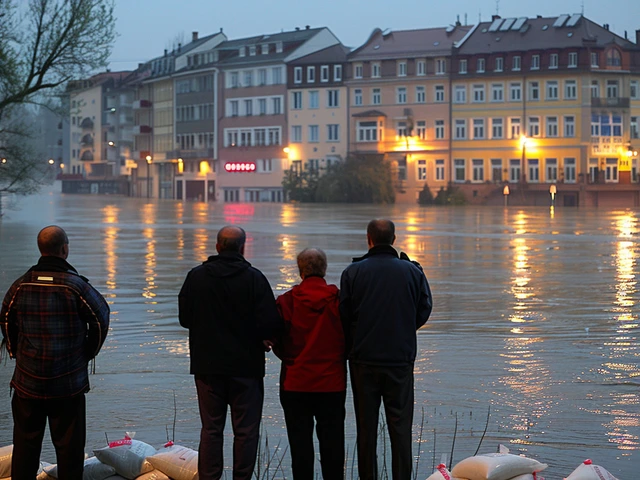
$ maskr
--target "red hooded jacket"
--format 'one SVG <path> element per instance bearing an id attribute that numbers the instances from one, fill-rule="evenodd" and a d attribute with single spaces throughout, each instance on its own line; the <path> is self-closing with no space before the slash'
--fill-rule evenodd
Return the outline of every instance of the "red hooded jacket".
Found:
<path id="1" fill-rule="evenodd" d="M 281 373 L 281 388 L 286 391 L 307 392 L 338 392 L 346 390 L 346 367 L 344 334 L 339 315 L 339 289 L 334 285 L 328 285 L 324 279 L 319 277 L 307 277 L 301 283 L 279 297 L 276 302 L 280 313 L 285 322 L 285 333 L 274 348 L 274 352 L 282 360 Z"/>

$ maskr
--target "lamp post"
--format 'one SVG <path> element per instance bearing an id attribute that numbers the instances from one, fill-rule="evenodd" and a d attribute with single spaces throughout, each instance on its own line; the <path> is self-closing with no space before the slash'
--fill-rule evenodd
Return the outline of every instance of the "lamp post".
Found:
<path id="1" fill-rule="evenodd" d="M 153 160 L 151 155 L 147 155 L 146 157 L 147 169 L 147 198 L 150 198 L 151 194 L 151 185 L 150 170 L 150 166 Z"/>
<path id="2" fill-rule="evenodd" d="M 524 177 L 525 165 L 526 155 L 526 151 L 527 143 L 528 139 L 526 135 L 521 136 L 521 168 L 519 182 L 523 181 Z"/>
<path id="3" fill-rule="evenodd" d="M 549 190 L 551 198 L 551 207 L 554 207 L 555 205 L 555 197 L 557 192 L 557 188 L 555 184 L 551 184 Z"/>
<path id="4" fill-rule="evenodd" d="M 504 206 L 507 207 L 508 205 L 508 197 L 510 193 L 510 190 L 508 185 L 505 185 L 503 189 L 504 202 Z"/>

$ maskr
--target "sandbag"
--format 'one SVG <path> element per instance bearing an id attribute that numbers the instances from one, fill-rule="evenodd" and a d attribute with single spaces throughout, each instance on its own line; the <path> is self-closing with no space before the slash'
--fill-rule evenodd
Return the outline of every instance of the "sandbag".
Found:
<path id="1" fill-rule="evenodd" d="M 109 465 L 114 468 L 117 474 L 130 480 L 132 480 L 139 476 L 152 470 L 154 467 L 146 461 L 146 458 L 155 454 L 157 450 L 152 446 L 140 441 L 125 437 L 124 439 L 112 442 L 105 448 L 94 450 L 94 454 L 100 462 Z"/>
<path id="2" fill-rule="evenodd" d="M 590 459 L 587 459 L 568 476 L 565 480 L 618 480 L 613 475 L 604 468 L 598 465 L 594 465 Z"/>
<path id="3" fill-rule="evenodd" d="M 523 475 L 519 475 L 509 480 L 545 480 L 544 478 L 536 474 L 525 474 Z"/>
<path id="4" fill-rule="evenodd" d="M 454 480 L 451 474 L 446 467 L 446 466 L 443 462 L 436 467 L 436 471 L 425 480 Z"/>
<path id="5" fill-rule="evenodd" d="M 462 478 L 470 480 L 509 480 L 519 475 L 530 474 L 544 470 L 547 465 L 530 458 L 516 455 L 499 453 L 491 453 L 466 458 L 454 466 L 450 474 L 457 478 Z"/>
<path id="6" fill-rule="evenodd" d="M 150 472 L 144 474 L 136 478 L 138 479 L 135 480 L 171 480 L 169 477 L 160 471 L 156 469 L 155 469 Z"/>
<path id="7" fill-rule="evenodd" d="M 11 473 L 11 461 L 13 448 L 13 444 L 0 448 L 0 479 L 9 478 Z"/>
<path id="8" fill-rule="evenodd" d="M 92 457 L 85 459 L 83 470 L 83 480 L 103 480 L 116 474 L 115 468 L 109 465 L 103 463 L 96 457 Z M 51 478 L 58 479 L 57 465 L 50 465 L 43 468 L 45 473 Z M 37 479 L 41 480 L 45 479 Z"/>
<path id="9" fill-rule="evenodd" d="M 147 458 L 148 462 L 155 468 L 171 478 L 175 480 L 198 480 L 198 452 L 184 446 L 174 445 L 170 443 L 153 456 Z"/>

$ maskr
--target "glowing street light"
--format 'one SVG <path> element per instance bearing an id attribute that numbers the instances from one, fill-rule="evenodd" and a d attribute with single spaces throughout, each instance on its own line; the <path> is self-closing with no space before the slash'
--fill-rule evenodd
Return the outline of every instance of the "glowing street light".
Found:
<path id="1" fill-rule="evenodd" d="M 153 160 L 151 155 L 148 155 L 144 158 L 146 159 L 147 167 L 147 198 L 150 198 L 151 190 L 151 189 L 150 166 Z"/>
<path id="2" fill-rule="evenodd" d="M 551 206 L 554 207 L 555 205 L 555 197 L 557 192 L 557 188 L 555 184 L 551 184 L 549 190 L 551 198 Z"/>
<path id="3" fill-rule="evenodd" d="M 7 163 L 7 159 L 6 158 L 2 158 L 0 161 L 0 163 L 5 164 Z"/>
<path id="4" fill-rule="evenodd" d="M 52 158 L 51 157 L 48 161 L 49 164 L 52 165 L 55 163 L 54 159 Z"/>
<path id="5" fill-rule="evenodd" d="M 508 205 L 508 197 L 510 193 L 510 190 L 508 185 L 505 185 L 503 189 L 504 202 L 504 206 L 507 207 Z"/>

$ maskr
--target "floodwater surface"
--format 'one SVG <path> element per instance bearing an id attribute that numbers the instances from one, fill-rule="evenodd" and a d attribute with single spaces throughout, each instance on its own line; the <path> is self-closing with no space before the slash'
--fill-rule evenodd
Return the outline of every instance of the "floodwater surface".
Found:
<path id="1" fill-rule="evenodd" d="M 62 226 L 70 236 L 70 262 L 102 292 L 112 307 L 111 330 L 100 355 L 88 399 L 87 453 L 132 431 L 138 439 L 159 447 L 168 439 L 198 449 L 199 419 L 194 383 L 189 371 L 188 334 L 177 321 L 177 294 L 188 270 L 215 253 L 215 234 L 223 224 L 243 225 L 248 235 L 246 258 L 266 274 L 277 296 L 299 281 L 294 257 L 308 245 L 324 249 L 329 261 L 327 280 L 335 284 L 352 258 L 366 252 L 365 224 L 373 217 L 387 217 L 396 221 L 397 247 L 422 264 L 433 290 L 434 308 L 430 321 L 419 333 L 419 352 L 416 364 L 415 454 L 420 478 L 426 478 L 444 455 L 456 462 L 475 453 L 494 452 L 499 444 L 548 464 L 546 479 L 562 479 L 588 457 L 622 480 L 636 479 L 640 463 L 640 351 L 638 347 L 638 211 L 565 208 L 422 208 L 418 206 L 247 204 L 190 203 L 102 196 L 73 196 L 47 191 L 18 201 L 0 220 L 0 296 L 37 258 L 36 233 L 49 223 Z M 270 451 L 288 460 L 286 434 L 278 396 L 278 359 L 268 353 L 263 432 Z M 0 446 L 12 443 L 9 385 L 14 362 L 0 364 Z M 347 449 L 351 460 L 355 441 L 354 416 L 348 396 Z M 55 463 L 52 447 L 46 442 L 42 458 Z M 226 445 L 231 446 L 230 425 Z M 387 455 L 381 446 L 381 463 Z"/>

